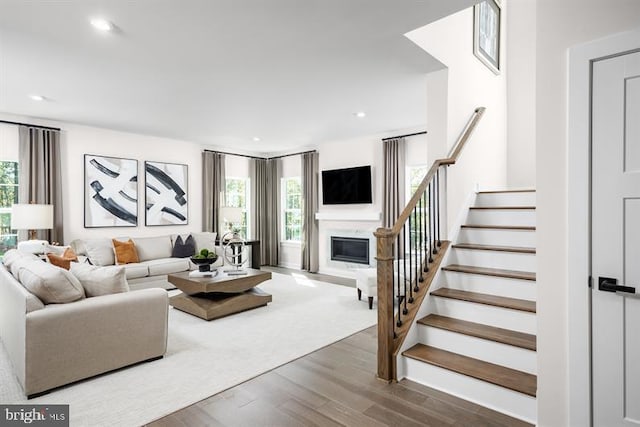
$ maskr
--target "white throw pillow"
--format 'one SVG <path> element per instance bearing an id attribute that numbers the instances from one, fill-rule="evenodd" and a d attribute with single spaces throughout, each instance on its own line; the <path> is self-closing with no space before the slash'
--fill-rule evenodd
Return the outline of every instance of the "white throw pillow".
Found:
<path id="1" fill-rule="evenodd" d="M 215 250 L 216 242 L 216 232 L 202 232 L 198 233 L 190 233 L 194 238 L 196 245 L 196 253 L 198 253 L 203 249 Z"/>
<path id="2" fill-rule="evenodd" d="M 38 260 L 32 260 L 20 266 L 18 273 L 19 280 L 25 288 L 42 300 L 46 304 L 74 302 L 85 297 L 84 289 L 78 280 L 70 273 L 64 269 L 42 261 Z"/>
<path id="3" fill-rule="evenodd" d="M 108 238 L 102 238 L 98 239 L 88 239 L 84 241 L 84 243 L 86 254 L 93 265 L 100 266 L 107 266 L 115 264 L 115 258 L 112 240 Z"/>
<path id="4" fill-rule="evenodd" d="M 38 260 L 40 259 L 34 254 L 20 251 L 15 249 L 10 249 L 12 250 L 7 251 L 3 257 L 3 262 L 5 266 L 12 274 L 17 280 L 18 277 L 18 273 L 20 266 L 27 264 L 29 261 Z"/>
<path id="5" fill-rule="evenodd" d="M 79 281 L 82 285 L 86 293 L 87 297 L 92 297 L 125 292 L 129 292 L 129 286 L 125 274 L 125 267 L 117 266 L 100 267 L 87 264 L 72 263 L 70 271 Z"/>
<path id="6" fill-rule="evenodd" d="M 170 236 L 166 234 L 166 236 L 155 237 L 135 238 L 132 239 L 135 245 L 138 256 L 140 262 L 151 260 L 166 258 L 170 258 L 172 253 L 172 244 Z"/>

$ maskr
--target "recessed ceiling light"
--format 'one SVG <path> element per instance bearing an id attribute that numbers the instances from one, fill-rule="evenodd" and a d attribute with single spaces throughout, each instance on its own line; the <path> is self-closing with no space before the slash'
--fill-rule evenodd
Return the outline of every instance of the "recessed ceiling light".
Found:
<path id="1" fill-rule="evenodd" d="M 100 31 L 107 32 L 111 31 L 113 28 L 113 24 L 107 20 L 102 18 L 92 18 L 90 21 L 91 25 L 95 28 Z"/>
<path id="2" fill-rule="evenodd" d="M 258 137 L 254 137 L 251 139 L 255 142 L 260 142 L 261 140 L 262 139 Z"/>
<path id="3" fill-rule="evenodd" d="M 366 113 L 361 111 L 362 112 L 358 112 L 354 113 L 355 116 L 359 118 L 363 118 L 366 117 Z"/>
<path id="4" fill-rule="evenodd" d="M 40 95 L 29 95 L 30 98 L 35 101 L 44 101 L 45 99 L 45 97 Z"/>

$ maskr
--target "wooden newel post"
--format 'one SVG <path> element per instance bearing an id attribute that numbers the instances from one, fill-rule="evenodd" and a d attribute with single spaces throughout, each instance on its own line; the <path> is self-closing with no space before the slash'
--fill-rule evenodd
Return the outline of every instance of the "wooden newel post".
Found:
<path id="1" fill-rule="evenodd" d="M 394 320 L 393 273 L 393 246 L 394 236 L 391 229 L 383 228 L 378 228 L 374 234 L 377 239 L 377 286 L 378 308 L 378 327 L 377 374 L 378 378 L 389 382 L 396 379 L 396 363 L 393 354 L 393 349 L 394 329 L 393 324 Z"/>

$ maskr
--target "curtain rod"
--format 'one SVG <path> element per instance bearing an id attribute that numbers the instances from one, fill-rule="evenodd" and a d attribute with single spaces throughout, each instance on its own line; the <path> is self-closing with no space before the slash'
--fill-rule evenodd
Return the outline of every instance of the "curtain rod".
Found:
<path id="1" fill-rule="evenodd" d="M 384 141 L 394 139 L 407 137 L 425 134 L 427 134 L 427 131 L 423 131 L 419 132 L 408 134 L 391 137 L 383 138 L 382 141 Z"/>
<path id="2" fill-rule="evenodd" d="M 206 150 L 206 149 L 203 151 L 207 152 L 211 152 L 229 155 L 244 157 L 254 159 L 259 159 L 268 160 L 281 158 L 290 156 L 306 154 L 307 153 L 316 152 L 316 150 L 311 150 L 307 151 L 288 154 L 278 156 L 270 157 L 261 157 L 242 154 L 233 153 L 214 150 Z"/>
<path id="3" fill-rule="evenodd" d="M 26 123 L 17 122 L 2 120 L 0 120 L 0 124 L 1 123 L 20 126 L 25 126 L 38 128 L 52 130 L 61 131 L 61 129 L 60 128 L 44 126 Z"/>

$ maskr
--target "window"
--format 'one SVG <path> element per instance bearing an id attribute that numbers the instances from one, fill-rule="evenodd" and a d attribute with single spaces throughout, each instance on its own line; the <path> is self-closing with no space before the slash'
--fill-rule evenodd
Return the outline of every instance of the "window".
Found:
<path id="1" fill-rule="evenodd" d="M 294 241 L 299 242 L 301 239 L 302 217 L 302 200 L 301 177 L 289 177 L 282 179 L 283 214 L 283 224 L 282 228 L 283 232 L 282 240 L 287 241 Z"/>
<path id="2" fill-rule="evenodd" d="M 412 221 L 410 233 L 411 249 L 414 250 L 418 247 L 419 240 L 422 239 L 424 245 L 424 237 L 419 231 L 418 226 L 421 225 L 424 231 L 423 218 L 426 222 L 428 219 L 428 213 L 426 204 L 428 201 L 428 190 L 426 198 L 423 202 L 422 209 L 419 209 L 420 205 L 418 204 L 417 208 L 416 221 Z M 407 191 L 406 200 L 409 201 L 416 191 L 427 173 L 429 168 L 426 166 L 409 166 L 407 169 Z"/>
<path id="3" fill-rule="evenodd" d="M 226 186 L 225 193 L 226 195 L 225 206 L 243 208 L 241 224 L 233 224 L 233 227 L 239 229 L 241 236 L 246 239 L 248 238 L 250 229 L 249 224 L 249 203 L 250 193 L 249 178 L 244 178 L 228 177 L 226 180 Z M 228 225 L 225 223 L 225 230 Z"/>
<path id="4" fill-rule="evenodd" d="M 17 243 L 17 234 L 15 230 L 11 230 L 10 226 L 11 222 L 11 205 L 18 202 L 18 163 L 10 161 L 0 161 L 0 256 L 4 255 L 7 250 L 16 247 Z"/>

